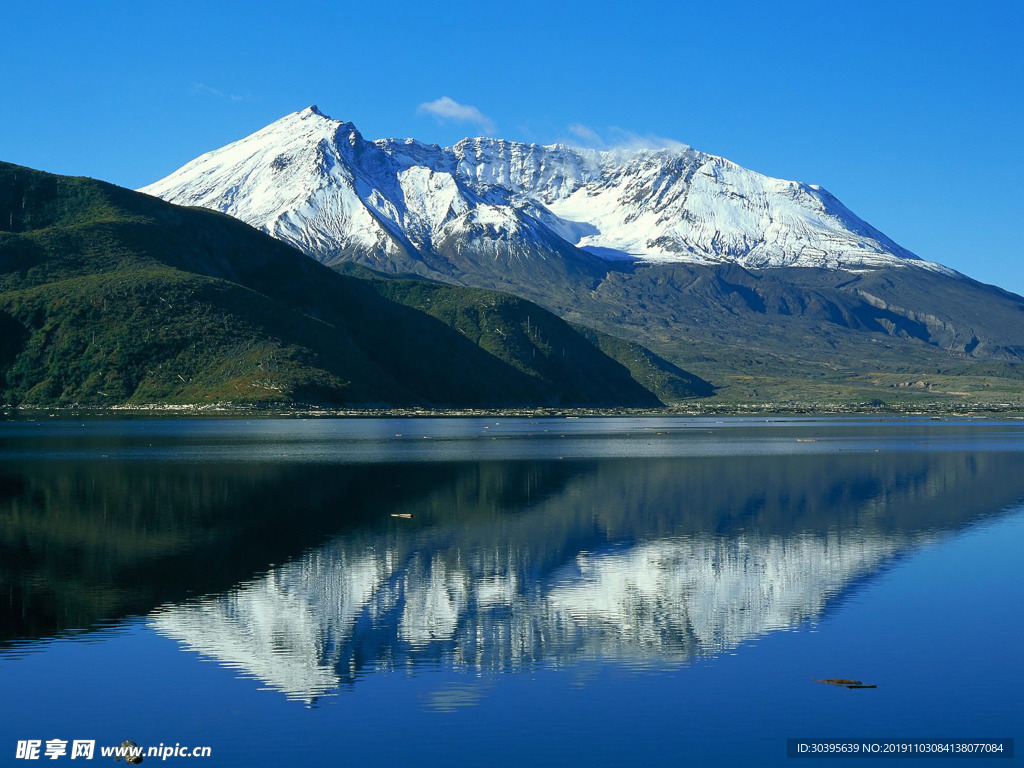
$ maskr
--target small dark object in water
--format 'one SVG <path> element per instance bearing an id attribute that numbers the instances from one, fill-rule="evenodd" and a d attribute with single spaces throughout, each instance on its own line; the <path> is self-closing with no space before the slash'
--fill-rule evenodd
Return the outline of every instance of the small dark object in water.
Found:
<path id="1" fill-rule="evenodd" d="M 140 752 L 138 744 L 128 738 L 120 744 L 120 748 L 126 752 L 129 750 L 137 750 Z M 136 765 L 143 762 L 143 757 L 139 754 L 125 754 L 124 759 L 126 763 Z M 122 758 L 115 754 L 115 761 L 119 762 Z"/>
<path id="2" fill-rule="evenodd" d="M 864 684 L 861 680 L 834 678 L 824 679 L 811 678 L 816 682 L 833 685 L 850 689 L 866 689 L 877 688 L 877 685 L 871 684 Z"/>

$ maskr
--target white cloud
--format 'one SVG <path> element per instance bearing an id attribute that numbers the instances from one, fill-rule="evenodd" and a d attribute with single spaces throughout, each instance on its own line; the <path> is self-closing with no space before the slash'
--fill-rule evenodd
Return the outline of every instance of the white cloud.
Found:
<path id="1" fill-rule="evenodd" d="M 253 101 L 251 96 L 232 93 L 226 93 L 219 89 L 204 83 L 194 83 L 191 89 L 192 94 L 199 95 L 208 96 L 223 100 L 229 100 L 233 102 L 249 102 Z"/>
<path id="2" fill-rule="evenodd" d="M 224 98 L 224 93 L 218 89 L 215 88 L 204 83 L 196 83 L 192 85 L 191 93 L 212 96 L 218 98 Z"/>
<path id="3" fill-rule="evenodd" d="M 579 123 L 575 123 L 568 126 L 568 131 L 583 141 L 585 145 L 600 148 L 604 147 L 605 143 L 598 133 L 588 126 Z"/>
<path id="4" fill-rule="evenodd" d="M 675 151 L 690 149 L 687 145 L 675 140 L 650 134 L 638 134 L 629 130 L 613 126 L 606 129 L 603 136 L 596 130 L 579 122 L 567 126 L 568 132 L 580 140 L 579 146 L 616 152 L 634 152 L 644 150 L 658 150 L 665 149 Z"/>
<path id="5" fill-rule="evenodd" d="M 496 129 L 494 122 L 475 107 L 458 103 L 446 95 L 434 101 L 422 103 L 417 109 L 417 113 L 424 113 L 432 115 L 437 119 L 443 121 L 466 122 L 478 125 L 488 134 L 493 134 Z"/>
<path id="6" fill-rule="evenodd" d="M 628 130 L 612 126 L 608 131 L 614 136 L 613 148 L 623 150 L 653 150 L 666 149 L 676 151 L 691 149 L 688 145 L 673 139 L 647 134 L 641 135 Z"/>

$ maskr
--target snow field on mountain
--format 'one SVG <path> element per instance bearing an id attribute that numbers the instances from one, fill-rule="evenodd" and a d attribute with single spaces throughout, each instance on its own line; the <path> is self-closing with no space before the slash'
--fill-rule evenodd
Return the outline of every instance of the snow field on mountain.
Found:
<path id="1" fill-rule="evenodd" d="M 204 206 L 225 212 L 294 245 L 323 262 L 364 256 L 381 259 L 406 250 L 432 256 L 439 245 L 459 251 L 472 247 L 499 260 L 547 258 L 555 249 L 567 254 L 578 248 L 600 257 L 662 262 L 735 263 L 754 269 L 791 266 L 854 269 L 911 265 L 949 274 L 953 271 L 915 256 L 860 219 L 826 191 L 816 186 L 771 178 L 690 148 L 597 151 L 557 145 L 545 146 L 485 138 L 466 139 L 447 149 L 410 140 L 365 140 L 351 123 L 331 120 L 313 107 L 287 116 L 248 137 L 202 156 L 164 179 L 141 190 L 179 204 Z"/>

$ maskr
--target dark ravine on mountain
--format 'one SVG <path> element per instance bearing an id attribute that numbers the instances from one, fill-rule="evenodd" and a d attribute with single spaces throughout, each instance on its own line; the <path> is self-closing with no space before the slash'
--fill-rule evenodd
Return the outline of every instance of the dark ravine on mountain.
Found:
<path id="1" fill-rule="evenodd" d="M 312 107 L 290 115 L 248 137 L 199 158 L 143 190 L 176 203 L 208 207 L 233 215 L 329 265 L 361 264 L 381 276 L 417 276 L 451 284 L 506 291 L 542 305 L 564 319 L 643 345 L 663 361 L 712 382 L 718 401 L 836 403 L 872 402 L 1024 403 L 1024 299 L 917 257 L 865 222 L 820 187 L 770 178 L 687 147 L 629 152 L 605 152 L 477 138 L 444 148 L 407 139 L 365 140 L 352 123 L 333 120 Z"/>
<path id="2" fill-rule="evenodd" d="M 569 324 L 528 301 L 496 292 L 425 284 L 385 284 L 339 273 L 231 217 L 204 209 L 186 208 L 95 180 L 60 176 L 0 163 L 0 405 L 112 405 L 127 403 L 314 403 L 351 406 L 502 407 L 568 406 L 657 407 L 665 400 L 711 393 L 711 386 L 641 348 Z"/>

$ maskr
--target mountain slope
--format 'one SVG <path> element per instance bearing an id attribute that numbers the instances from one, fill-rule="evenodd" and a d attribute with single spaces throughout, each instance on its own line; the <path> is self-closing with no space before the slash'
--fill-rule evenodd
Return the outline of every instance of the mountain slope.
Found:
<path id="1" fill-rule="evenodd" d="M 326 264 L 355 260 L 378 271 L 417 274 L 451 280 L 465 275 L 467 284 L 496 288 L 516 283 L 503 278 L 506 273 L 520 280 L 562 280 L 566 277 L 597 279 L 602 273 L 601 260 L 572 247 L 532 215 L 511 204 L 509 197 L 496 189 L 475 188 L 445 168 L 446 159 L 437 148 L 414 144 L 405 152 L 387 152 L 377 143 L 366 141 L 351 123 L 331 120 L 312 107 L 289 116 L 243 140 L 198 158 L 168 179 L 140 190 L 182 205 L 201 206 L 228 213 L 296 247 Z M 421 157 L 437 161 L 437 168 L 415 164 Z"/>
<path id="2" fill-rule="evenodd" d="M 363 268 L 344 265 L 341 270 L 367 278 L 381 294 L 391 300 L 424 312 L 455 329 L 481 347 L 519 370 L 529 361 L 531 368 L 550 380 L 577 380 L 585 389 L 563 392 L 563 396 L 585 401 L 595 395 L 594 387 L 602 387 L 602 356 L 573 342 L 578 334 L 586 339 L 604 354 L 627 369 L 633 379 L 664 402 L 669 403 L 696 396 L 711 396 L 715 389 L 707 382 L 677 367 L 642 346 L 584 326 L 571 326 L 537 305 L 509 294 L 411 279 L 385 279 Z"/>
<path id="3" fill-rule="evenodd" d="M 735 267 L 664 263 L 611 272 L 598 288 L 584 297 L 551 297 L 550 307 L 558 313 L 580 317 L 596 328 L 637 340 L 675 364 L 714 382 L 722 399 L 739 401 L 836 402 L 944 400 L 1024 405 L 1024 299 L 994 287 L 925 270 L 881 269 L 858 273 L 806 268 L 751 270 Z"/>
<path id="4" fill-rule="evenodd" d="M 151 402 L 325 402 L 342 404 L 480 406 L 576 404 L 656 406 L 658 398 L 632 379 L 629 372 L 574 331 L 563 334 L 558 352 L 586 361 L 585 367 L 541 370 L 532 361 L 545 355 L 531 346 L 499 358 L 433 316 L 383 297 L 367 282 L 328 270 L 291 248 L 227 216 L 205 210 L 187 209 L 93 180 L 61 177 L 0 163 L 0 396 L 5 402 L 29 404 Z"/>

